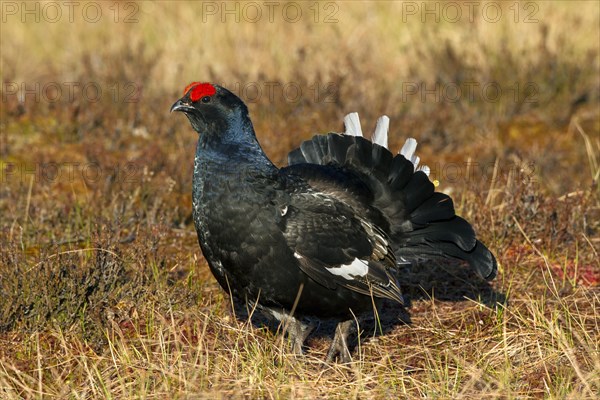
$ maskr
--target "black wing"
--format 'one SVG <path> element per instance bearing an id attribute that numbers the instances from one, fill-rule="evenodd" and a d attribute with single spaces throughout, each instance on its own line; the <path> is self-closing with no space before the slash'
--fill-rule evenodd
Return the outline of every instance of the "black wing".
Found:
<path id="1" fill-rule="evenodd" d="M 279 205 L 281 211 L 282 231 L 289 246 L 292 249 L 302 271 L 323 286 L 333 289 L 339 286 L 367 295 L 391 299 L 403 303 L 400 289 L 394 273 L 397 269 L 395 257 L 386 234 L 374 224 L 357 214 L 345 201 L 341 201 L 333 194 L 314 189 L 303 180 L 293 176 L 286 176 L 286 195 Z"/>

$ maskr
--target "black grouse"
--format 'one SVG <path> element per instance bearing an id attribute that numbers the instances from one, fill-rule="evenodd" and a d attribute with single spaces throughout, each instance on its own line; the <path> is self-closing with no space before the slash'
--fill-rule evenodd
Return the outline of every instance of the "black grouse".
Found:
<path id="1" fill-rule="evenodd" d="M 327 359 L 351 360 L 346 338 L 354 327 L 354 318 L 374 310 L 385 298 L 403 304 L 399 283 L 399 264 L 418 261 L 452 259 L 465 261 L 484 279 L 493 279 L 497 270 L 496 260 L 489 250 L 478 240 L 471 225 L 455 213 L 451 197 L 433 190 L 428 167 L 417 168 L 416 141 L 410 138 L 397 156 L 387 149 L 388 118 L 384 116 L 378 122 L 372 141 L 363 138 L 357 114 L 346 116 L 346 134 L 316 135 L 288 155 L 289 166 L 279 169 L 268 159 L 258 142 L 245 104 L 229 90 L 215 84 L 194 82 L 187 86 L 183 97 L 173 104 L 171 110 L 184 112 L 198 136 L 193 175 L 193 216 L 200 246 L 212 272 L 221 286 L 236 297 L 254 302 L 261 309 L 284 323 L 294 351 L 301 353 L 303 344 L 314 326 L 303 317 L 332 318 L 339 322 Z"/>

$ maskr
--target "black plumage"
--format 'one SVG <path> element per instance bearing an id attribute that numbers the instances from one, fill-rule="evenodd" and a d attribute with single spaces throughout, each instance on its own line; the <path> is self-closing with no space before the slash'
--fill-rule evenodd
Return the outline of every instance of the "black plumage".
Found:
<path id="1" fill-rule="evenodd" d="M 193 83 L 187 87 L 183 97 L 173 105 L 172 110 L 184 112 L 199 135 L 194 166 L 193 189 L 193 214 L 200 245 L 211 270 L 221 286 L 235 296 L 250 301 L 287 324 L 294 350 L 300 352 L 304 341 L 312 328 L 299 317 L 335 318 L 340 321 L 328 358 L 351 359 L 345 342 L 354 316 L 369 312 L 385 298 L 403 304 L 398 264 L 427 259 L 463 259 L 485 279 L 493 279 L 497 269 L 494 257 L 477 239 L 471 226 L 463 219 L 455 215 L 452 200 L 446 195 L 435 191 L 425 171 L 415 171 L 414 155 L 393 155 L 385 147 L 358 136 L 336 134 L 318 135 L 289 153 L 289 166 L 279 169 L 266 157 L 257 140 L 246 107 L 240 99 L 223 87 L 206 83 Z"/>

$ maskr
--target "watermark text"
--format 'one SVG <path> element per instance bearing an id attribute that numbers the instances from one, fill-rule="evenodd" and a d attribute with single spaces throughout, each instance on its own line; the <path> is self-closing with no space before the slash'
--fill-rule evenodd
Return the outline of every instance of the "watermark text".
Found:
<path id="1" fill-rule="evenodd" d="M 135 103 L 140 101 L 141 93 L 141 86 L 134 82 L 116 82 L 102 83 L 93 81 L 83 82 L 54 81 L 41 83 L 42 82 L 26 82 L 6 81 L 2 83 L 2 102 L 5 103 L 15 98 L 20 103 L 32 102 L 39 103 L 71 103 L 77 100 L 94 103 L 104 100 L 110 101 L 114 103 Z"/>
<path id="2" fill-rule="evenodd" d="M 423 23 L 438 23 L 442 22 L 451 23 L 466 22 L 472 23 L 480 18 L 484 21 L 490 23 L 497 23 L 503 20 L 511 21 L 515 23 L 538 23 L 539 4 L 537 2 L 529 1 L 524 2 L 520 1 L 509 2 L 491 1 L 406 1 L 402 2 L 401 21 L 405 23 L 411 20 L 415 19 Z"/>
<path id="3" fill-rule="evenodd" d="M 201 19 L 203 23 L 212 22 L 230 23 L 235 22 L 257 23 L 265 21 L 272 23 L 278 22 L 297 23 L 301 21 L 306 21 L 316 23 L 334 24 L 339 22 L 340 7 L 338 2 L 331 1 L 325 2 L 298 2 L 264 1 L 260 2 L 254 1 L 203 1 L 201 7 Z"/>
<path id="4" fill-rule="evenodd" d="M 415 101 L 434 103 L 455 103 L 461 101 L 468 101 L 470 102 L 481 101 L 489 103 L 493 103 L 501 101 L 511 101 L 517 103 L 538 103 L 540 90 L 539 86 L 534 82 L 527 82 L 501 83 L 493 81 L 489 82 L 467 81 L 460 83 L 451 82 L 439 83 L 409 82 L 402 82 L 401 86 L 402 102 Z"/>
<path id="5" fill-rule="evenodd" d="M 71 23 L 76 22 L 97 23 L 103 21 L 111 21 L 115 23 L 138 23 L 140 7 L 138 3 L 131 1 L 97 2 L 97 1 L 86 2 L 74 1 L 50 1 L 46 2 L 34 1 L 1 1 L 0 5 L 1 19 L 3 23 L 16 19 L 22 23 L 52 23 L 67 22 Z"/>

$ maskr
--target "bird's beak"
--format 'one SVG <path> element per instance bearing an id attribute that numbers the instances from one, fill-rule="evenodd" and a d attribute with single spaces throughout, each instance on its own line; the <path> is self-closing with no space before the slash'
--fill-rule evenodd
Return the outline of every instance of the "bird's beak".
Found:
<path id="1" fill-rule="evenodd" d="M 178 99 L 172 106 L 170 110 L 171 114 L 174 111 L 180 111 L 184 112 L 193 110 L 194 109 L 190 103 L 185 102 L 181 99 Z"/>

